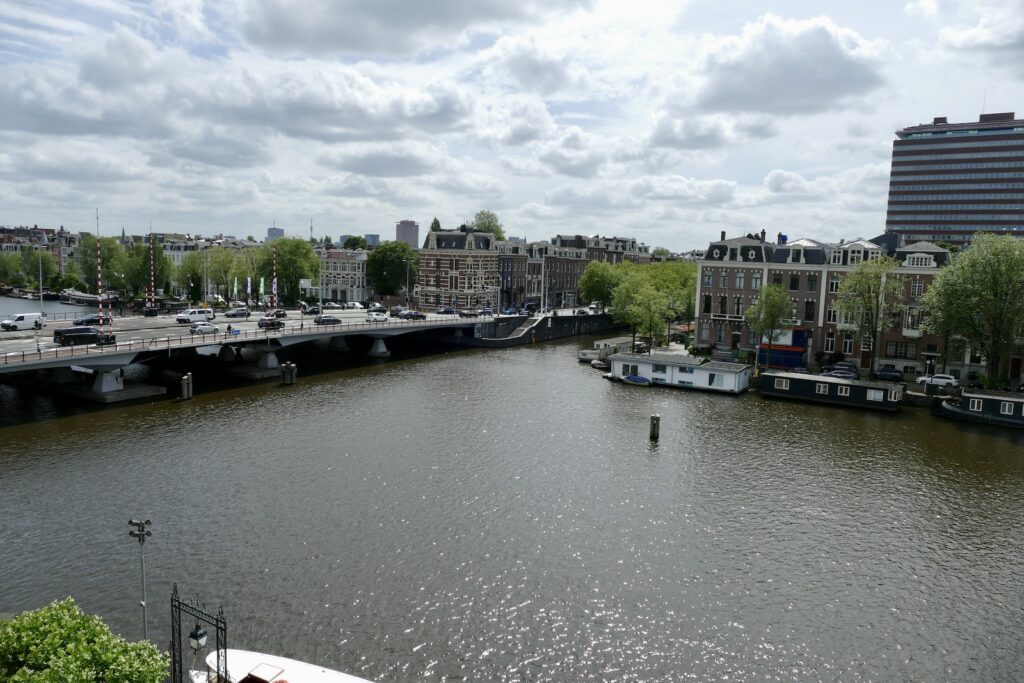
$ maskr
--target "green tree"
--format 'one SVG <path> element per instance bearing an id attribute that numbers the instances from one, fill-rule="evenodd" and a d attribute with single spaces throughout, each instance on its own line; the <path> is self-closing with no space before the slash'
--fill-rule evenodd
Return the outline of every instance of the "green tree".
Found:
<path id="1" fill-rule="evenodd" d="M 386 296 L 394 295 L 405 288 L 407 279 L 407 264 L 409 269 L 408 278 L 411 287 L 418 282 L 418 253 L 407 244 L 403 242 L 392 241 L 379 245 L 367 258 L 367 276 L 372 289 L 378 294 Z"/>
<path id="2" fill-rule="evenodd" d="M 350 236 L 344 241 L 343 248 L 347 250 L 368 250 L 368 244 L 365 238 L 360 236 Z"/>
<path id="3" fill-rule="evenodd" d="M 125 273 L 127 266 L 124 249 L 118 240 L 112 237 L 102 237 L 99 241 L 105 288 L 124 289 L 127 284 Z M 85 234 L 80 242 L 77 254 L 82 281 L 86 283 L 89 292 L 97 294 L 96 241 L 96 236 L 89 234 Z"/>
<path id="4" fill-rule="evenodd" d="M 236 259 L 235 251 L 221 246 L 217 246 L 206 250 L 208 262 L 208 275 L 214 292 L 221 294 L 226 299 L 230 299 L 230 293 L 231 277 L 234 270 Z"/>
<path id="5" fill-rule="evenodd" d="M 442 230 L 441 225 L 437 217 L 434 217 L 430 225 L 429 231 L 433 232 L 437 232 Z"/>
<path id="6" fill-rule="evenodd" d="M 651 252 L 653 256 L 661 258 L 665 258 L 670 257 L 671 253 L 669 249 L 665 247 L 655 247 Z"/>
<path id="7" fill-rule="evenodd" d="M 696 289 L 696 266 L 695 262 L 673 261 L 652 263 L 642 268 L 649 273 L 650 281 L 656 289 L 666 294 L 673 311 L 673 318 L 689 321 L 694 318 Z"/>
<path id="8" fill-rule="evenodd" d="M 169 658 L 149 642 L 130 643 L 114 635 L 99 617 L 83 613 L 70 597 L 34 611 L 22 612 L 11 621 L 0 623 L 0 679 L 27 683 L 52 681 L 122 683 L 162 683 L 169 676 Z"/>
<path id="9" fill-rule="evenodd" d="M 791 316 L 792 303 L 786 290 L 780 285 L 772 283 L 762 287 L 757 301 L 745 311 L 744 316 L 749 327 L 757 334 L 759 339 L 765 339 L 768 345 L 764 368 L 770 368 L 771 354 L 771 347 L 777 340 L 784 328 L 783 321 Z"/>
<path id="10" fill-rule="evenodd" d="M 929 328 L 938 331 L 946 330 L 963 337 L 982 352 L 985 358 L 987 376 L 993 380 L 1003 380 L 1006 375 L 1006 363 L 1017 338 L 1024 334 L 1024 244 L 1013 237 L 981 234 L 945 268 L 937 276 L 922 298 Z"/>
<path id="11" fill-rule="evenodd" d="M 903 281 L 899 272 L 900 262 L 890 257 L 862 261 L 841 281 L 836 301 L 836 309 L 856 325 L 856 337 L 863 347 L 866 340 L 871 346 L 869 367 L 874 370 L 877 349 L 882 333 L 898 322 L 905 300 Z"/>
<path id="12" fill-rule="evenodd" d="M 155 287 L 161 288 L 170 276 L 173 266 L 170 260 L 164 254 L 162 245 L 154 244 L 151 248 L 147 242 L 134 245 L 130 252 L 126 252 L 126 277 L 127 293 L 133 298 L 138 298 L 146 296 L 150 288 L 150 266 L 151 254 L 154 265 L 153 278 Z"/>
<path id="13" fill-rule="evenodd" d="M 314 278 L 318 276 L 320 261 L 309 241 L 298 238 L 279 238 L 261 247 L 259 266 L 259 274 L 267 279 L 267 296 L 271 295 L 276 251 L 276 269 L 278 285 L 277 298 L 278 303 L 285 306 L 294 306 L 299 300 L 299 281 L 304 278 Z"/>
<path id="14" fill-rule="evenodd" d="M 19 253 L 0 251 L 0 281 L 9 284 L 13 282 L 16 278 L 20 278 L 24 270 L 24 265 Z"/>
<path id="15" fill-rule="evenodd" d="M 614 265 L 604 261 L 590 261 L 587 266 L 579 281 L 580 292 L 584 301 L 592 302 L 597 301 L 602 309 L 611 305 L 614 291 L 619 281 L 619 274 Z"/>
<path id="16" fill-rule="evenodd" d="M 477 231 L 491 233 L 495 235 L 495 239 L 502 240 L 506 239 L 503 227 L 496 214 L 489 210 L 480 210 L 474 215 L 473 226 Z"/>
<path id="17" fill-rule="evenodd" d="M 56 260 L 50 251 L 33 249 L 23 252 L 25 279 L 30 282 L 34 283 L 37 289 L 39 286 L 39 279 L 40 265 L 42 272 L 42 276 L 44 283 L 54 276 L 58 271 Z"/>
<path id="18" fill-rule="evenodd" d="M 186 289 L 186 296 L 191 303 L 203 300 L 205 281 L 205 256 L 200 252 L 189 252 L 184 257 L 177 270 L 175 281 L 179 287 Z"/>

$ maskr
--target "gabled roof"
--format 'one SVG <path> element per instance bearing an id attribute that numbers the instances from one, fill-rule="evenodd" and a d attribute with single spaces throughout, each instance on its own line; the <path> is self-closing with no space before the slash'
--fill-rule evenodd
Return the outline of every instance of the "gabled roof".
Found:
<path id="1" fill-rule="evenodd" d="M 945 248 L 937 245 L 931 242 L 925 241 L 921 241 L 899 247 L 896 251 L 899 252 L 915 253 L 936 252 L 944 253 L 949 251 Z"/>

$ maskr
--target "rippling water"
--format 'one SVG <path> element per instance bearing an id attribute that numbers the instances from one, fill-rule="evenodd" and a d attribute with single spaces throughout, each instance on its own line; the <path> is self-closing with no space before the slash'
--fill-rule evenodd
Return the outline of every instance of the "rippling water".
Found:
<path id="1" fill-rule="evenodd" d="M 140 637 L 138 546 L 127 536 L 129 516 L 150 517 L 154 535 L 146 545 L 151 639 L 164 646 L 169 638 L 169 597 L 174 581 L 185 595 L 198 591 L 209 607 L 224 604 L 230 645 L 290 655 L 379 680 L 838 680 L 1015 681 L 1022 675 L 1024 614 L 1024 435 L 947 424 L 916 410 L 880 415 L 778 402 L 611 384 L 575 359 L 575 343 L 434 356 L 302 378 L 296 387 L 265 385 L 207 394 L 185 403 L 166 402 L 72 415 L 0 430 L 0 611 L 17 612 L 69 594 L 130 638 Z M 648 418 L 661 414 L 661 443 L 647 441 Z M 23 398 L 8 390 L 0 403 L 12 411 Z"/>

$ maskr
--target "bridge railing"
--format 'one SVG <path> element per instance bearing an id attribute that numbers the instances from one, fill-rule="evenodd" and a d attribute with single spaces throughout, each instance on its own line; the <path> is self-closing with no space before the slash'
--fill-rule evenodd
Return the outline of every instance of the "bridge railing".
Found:
<path id="1" fill-rule="evenodd" d="M 136 339 L 104 345 L 75 345 L 7 353 L 2 355 L 2 365 L 26 364 L 52 360 L 68 360 L 93 358 L 131 352 L 138 352 L 216 344 L 229 344 L 246 341 L 277 339 L 288 336 L 335 331 L 341 332 L 403 328 L 425 328 L 436 327 L 439 322 L 449 326 L 472 324 L 479 318 L 468 322 L 457 318 L 450 320 L 412 320 L 390 319 L 386 322 L 364 322 L 333 325 L 318 325 L 304 321 L 277 329 L 261 328 L 254 330 L 234 329 L 230 332 L 224 331 L 211 334 L 182 334 L 150 339 Z"/>

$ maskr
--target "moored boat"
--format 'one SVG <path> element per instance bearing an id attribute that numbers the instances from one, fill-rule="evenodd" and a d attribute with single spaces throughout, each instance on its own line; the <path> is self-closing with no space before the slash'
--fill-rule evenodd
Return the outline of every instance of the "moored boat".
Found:
<path id="1" fill-rule="evenodd" d="M 620 337 L 596 341 L 592 349 L 585 349 L 580 351 L 577 359 L 581 362 L 591 362 L 595 360 L 606 360 L 609 356 L 622 350 L 630 348 L 632 341 L 632 337 Z"/>
<path id="2" fill-rule="evenodd" d="M 787 372 L 767 371 L 760 376 L 759 391 L 763 395 L 794 400 L 832 404 L 849 407 L 891 411 L 898 410 L 904 398 L 904 388 L 902 384 L 842 378 L 832 376 L 814 375 Z"/>
<path id="3" fill-rule="evenodd" d="M 228 680 L 221 683 L 369 683 L 368 680 L 297 660 L 257 652 L 233 649 L 226 649 L 226 656 Z M 211 676 L 215 674 L 217 667 L 217 651 L 207 654 L 206 664 Z"/>
<path id="4" fill-rule="evenodd" d="M 674 352 L 655 352 L 650 354 L 630 353 L 616 353 L 609 358 L 612 373 L 623 378 L 629 375 L 637 375 L 648 378 L 651 385 L 735 394 L 747 391 L 751 369 L 747 364 L 718 361 L 705 362 L 705 358 Z"/>
<path id="5" fill-rule="evenodd" d="M 606 371 L 610 369 L 610 363 L 606 360 L 595 359 L 591 361 L 591 367 L 599 370 Z"/>
<path id="6" fill-rule="evenodd" d="M 948 419 L 1020 429 L 1024 429 L 1024 394 L 1001 391 L 985 391 L 964 389 L 960 395 L 940 400 L 933 407 L 933 413 Z"/>
<path id="7" fill-rule="evenodd" d="M 639 386 L 649 386 L 651 383 L 650 379 L 639 375 L 629 374 L 621 378 L 622 382 L 632 385 Z"/>

